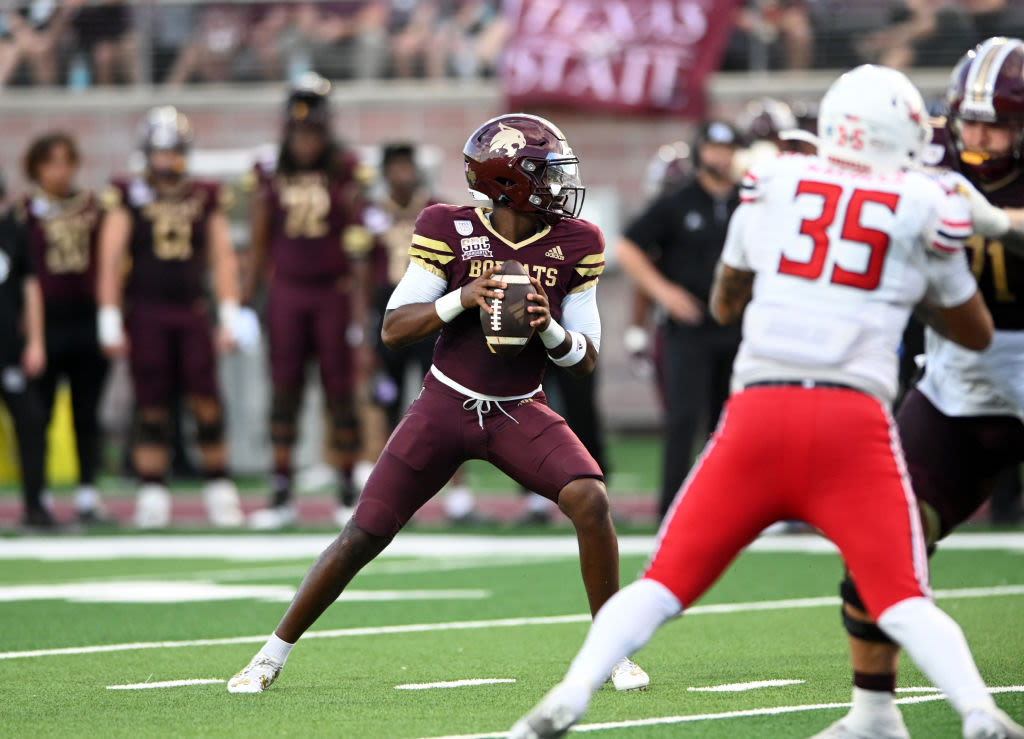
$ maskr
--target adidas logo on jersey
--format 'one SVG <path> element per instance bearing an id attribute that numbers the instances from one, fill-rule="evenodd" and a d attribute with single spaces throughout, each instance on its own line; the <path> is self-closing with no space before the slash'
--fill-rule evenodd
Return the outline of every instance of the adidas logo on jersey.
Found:
<path id="1" fill-rule="evenodd" d="M 556 246 L 545 252 L 545 256 L 550 258 L 559 260 L 564 262 L 564 256 L 560 246 Z"/>

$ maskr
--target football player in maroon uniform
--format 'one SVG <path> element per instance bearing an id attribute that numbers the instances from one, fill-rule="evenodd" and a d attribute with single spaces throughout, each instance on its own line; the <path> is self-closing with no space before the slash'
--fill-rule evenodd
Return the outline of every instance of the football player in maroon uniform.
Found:
<path id="1" fill-rule="evenodd" d="M 133 460 L 142 482 L 136 505 L 135 524 L 142 528 L 161 528 L 170 521 L 171 501 L 165 480 L 169 461 L 169 414 L 177 377 L 196 419 L 197 439 L 207 480 L 203 494 L 211 523 L 217 526 L 239 526 L 243 521 L 236 488 L 228 477 L 222 406 L 216 379 L 215 349 L 225 351 L 233 346 L 239 308 L 237 266 L 224 207 L 230 193 L 215 183 L 190 179 L 186 173 L 186 155 L 193 137 L 188 118 L 170 106 L 151 109 L 141 125 L 140 143 L 146 158 L 145 172 L 140 176 L 115 180 L 102 197 L 106 211 L 100 231 L 98 275 L 98 328 L 100 344 L 109 357 L 128 355 L 137 407 Z M 207 309 L 204 282 L 209 268 L 218 305 L 218 326 L 215 333 Z"/>
<path id="2" fill-rule="evenodd" d="M 292 450 L 297 434 L 296 424 L 304 387 L 306 364 L 312 354 L 317 357 L 332 427 L 330 435 L 334 466 L 339 470 L 339 503 L 335 518 L 342 527 L 351 515 L 357 494 L 352 473 L 360 447 L 360 431 L 354 404 L 358 353 L 364 345 L 363 335 L 371 282 L 368 256 L 374 241 L 363 223 L 362 196 L 354 177 L 355 158 L 330 137 L 329 82 L 315 73 L 308 73 L 291 89 L 286 101 L 284 134 L 277 161 L 259 166 L 260 183 L 254 197 L 251 214 L 252 267 L 245 297 L 250 300 L 262 278 L 267 278 L 269 293 L 267 316 L 273 394 L 271 405 L 271 439 L 273 450 L 272 492 L 269 507 L 253 514 L 249 524 L 258 529 L 275 529 L 293 523 L 296 517 L 292 493 Z"/>
<path id="3" fill-rule="evenodd" d="M 604 266 L 604 241 L 597 227 L 578 218 L 584 191 L 578 176 L 578 161 L 560 131 L 550 122 L 530 115 L 512 114 L 489 120 L 472 134 L 464 147 L 465 173 L 472 193 L 493 202 L 493 208 L 435 205 L 423 210 L 416 223 L 407 270 L 389 302 L 382 333 L 388 346 L 404 346 L 441 330 L 424 387 L 390 439 L 366 485 L 352 520 L 312 567 L 274 634 L 250 663 L 228 682 L 229 692 L 262 692 L 276 679 L 292 646 L 338 596 L 361 568 L 379 554 L 418 509 L 436 493 L 465 459 L 487 459 L 517 482 L 555 501 L 576 526 L 583 580 L 592 614 L 619 589 L 617 544 L 601 469 L 561 418 L 547 406 L 540 385 L 548 357 L 578 376 L 593 371 L 600 344 L 600 323 L 594 291 Z M 532 287 L 527 310 L 536 332 L 519 354 L 509 360 L 491 351 L 483 335 L 478 311 L 509 285 L 494 275 L 508 258 L 526 264 Z M 648 675 L 626 658 L 611 673 L 617 689 L 646 687 Z"/>
<path id="4" fill-rule="evenodd" d="M 907 393 L 896 418 L 929 549 L 975 512 L 989 498 L 1000 475 L 1024 461 L 1024 240 L 1019 234 L 1004 233 L 1007 226 L 985 228 L 973 207 L 975 235 L 967 241 L 966 255 L 996 328 L 991 347 L 980 353 L 954 347 L 929 329 L 926 341 L 926 366 L 924 379 Z M 1024 41 L 993 37 L 967 53 L 953 70 L 947 95 L 947 118 L 935 121 L 931 164 L 940 164 L 965 177 L 973 197 L 1003 207 L 1024 208 Z M 871 620 L 848 573 L 841 585 L 843 623 L 849 635 L 854 674 L 853 706 L 848 714 L 821 733 L 817 737 L 909 737 L 894 699 L 899 649 Z"/>
<path id="5" fill-rule="evenodd" d="M 99 459 L 98 407 L 109 363 L 99 346 L 96 330 L 96 247 L 100 216 L 99 202 L 91 191 L 76 189 L 74 181 L 80 162 L 79 152 L 73 137 L 58 131 L 40 136 L 30 144 L 24 156 L 25 177 L 36 186 L 22 202 L 36 271 L 45 301 L 47 368 L 39 382 L 43 406 L 48 418 L 52 412 L 58 381 L 65 377 L 70 385 L 80 484 L 74 497 L 78 521 L 88 524 L 110 523 L 110 519 L 103 509 L 94 483 Z"/>

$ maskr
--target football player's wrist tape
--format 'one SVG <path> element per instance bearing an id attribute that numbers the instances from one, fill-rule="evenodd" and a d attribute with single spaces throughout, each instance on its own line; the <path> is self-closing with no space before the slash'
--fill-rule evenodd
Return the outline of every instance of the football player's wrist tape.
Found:
<path id="1" fill-rule="evenodd" d="M 539 334 L 544 346 L 548 349 L 553 349 L 561 345 L 564 341 L 567 332 L 558 322 L 551 318 L 547 327 Z"/>
<path id="2" fill-rule="evenodd" d="M 457 288 L 434 301 L 435 309 L 438 315 L 445 324 L 450 323 L 462 313 L 465 309 L 462 303 L 461 294 L 461 288 Z"/>
<path id="3" fill-rule="evenodd" d="M 220 326 L 233 334 L 239 313 L 240 307 L 239 303 L 235 300 L 228 299 L 218 303 L 218 322 Z"/>
<path id="4" fill-rule="evenodd" d="M 570 350 L 563 356 L 556 358 L 548 355 L 554 364 L 563 367 L 568 367 L 576 365 L 585 357 L 587 350 L 587 340 L 585 335 L 581 333 L 573 331 L 566 332 L 572 343 Z"/>
<path id="5" fill-rule="evenodd" d="M 97 314 L 97 332 L 100 345 L 105 347 L 118 346 L 124 342 L 124 334 L 122 314 L 121 310 L 115 306 L 106 305 L 100 307 Z"/>

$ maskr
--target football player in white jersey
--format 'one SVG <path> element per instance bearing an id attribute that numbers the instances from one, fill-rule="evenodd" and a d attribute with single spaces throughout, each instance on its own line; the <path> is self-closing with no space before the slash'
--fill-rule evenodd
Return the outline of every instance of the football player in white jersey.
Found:
<path id="1" fill-rule="evenodd" d="M 1024 730 L 996 707 L 977 670 L 960 628 L 931 602 L 924 539 L 893 421 L 887 409 L 897 392 L 897 345 L 912 308 L 923 305 L 932 325 L 947 338 L 979 351 L 990 343 L 993 323 L 961 254 L 963 239 L 971 233 L 967 201 L 915 169 L 930 137 L 922 97 L 903 74 L 867 64 L 840 77 L 824 96 L 819 114 L 819 156 L 785 155 L 755 168 L 746 179 L 744 201 L 734 215 L 711 295 L 711 314 L 723 324 L 743 319 L 743 338 L 734 369 L 734 389 L 716 431 L 673 504 L 643 577 L 611 598 L 601 609 L 566 676 L 510 733 L 517 739 L 560 736 L 580 718 L 616 660 L 641 648 L 659 627 L 693 604 L 743 548 L 775 520 L 797 519 L 811 524 L 836 543 L 870 613 L 885 633 L 902 645 L 963 718 L 964 737 L 1024 737 Z"/>
<path id="2" fill-rule="evenodd" d="M 989 498 L 999 477 L 1008 469 L 1016 470 L 1024 459 L 1024 248 L 1021 210 L 1005 211 L 996 206 L 1024 207 L 1024 41 L 995 36 L 966 53 L 953 70 L 947 94 L 947 118 L 937 123 L 925 163 L 946 168 L 943 180 L 968 194 L 975 234 L 967 240 L 967 258 L 996 327 L 991 345 L 981 353 L 961 346 L 933 330 L 927 330 L 924 380 L 908 392 L 896 416 L 912 486 L 917 498 L 929 552 L 937 542 L 974 513 Z M 910 736 L 894 700 L 899 648 L 870 618 L 849 575 L 841 585 L 843 622 L 849 635 L 853 673 L 853 704 L 849 713 L 822 732 L 816 739 L 905 739 Z"/>

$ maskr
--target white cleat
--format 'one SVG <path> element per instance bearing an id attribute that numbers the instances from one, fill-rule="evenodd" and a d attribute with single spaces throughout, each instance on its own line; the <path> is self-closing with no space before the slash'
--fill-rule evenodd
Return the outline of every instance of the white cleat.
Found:
<path id="1" fill-rule="evenodd" d="M 229 528 L 242 526 L 245 519 L 241 509 L 237 488 L 233 482 L 225 478 L 208 481 L 203 490 L 203 497 L 210 523 L 214 526 L 220 528 Z"/>
<path id="2" fill-rule="evenodd" d="M 278 677 L 283 667 L 283 663 L 259 651 L 247 666 L 240 671 L 228 681 L 227 687 L 228 693 L 260 693 L 266 690 Z"/>
<path id="3" fill-rule="evenodd" d="M 970 711 L 964 719 L 962 729 L 964 739 L 1024 739 L 1024 727 L 1016 722 L 1000 709 L 994 707 L 987 709 L 978 709 Z"/>
<path id="4" fill-rule="evenodd" d="M 866 726 L 854 726 L 849 720 L 848 716 L 835 722 L 822 731 L 814 735 L 810 739 L 910 739 L 910 735 L 904 723 L 900 714 L 896 711 L 894 721 L 891 715 Z"/>
<path id="5" fill-rule="evenodd" d="M 563 736 L 586 712 L 589 697 L 583 688 L 560 683 L 553 688 L 529 714 L 521 719 L 513 726 L 508 735 L 509 739 L 553 739 Z"/>
<path id="6" fill-rule="evenodd" d="M 295 506 L 291 504 L 284 504 L 254 511 L 249 517 L 248 524 L 251 529 L 267 531 L 279 530 L 294 525 L 297 521 L 297 512 Z"/>
<path id="7" fill-rule="evenodd" d="M 629 658 L 623 658 L 613 668 L 609 679 L 613 684 L 617 691 L 644 690 L 649 686 L 650 679 L 647 673 Z"/>
<path id="8" fill-rule="evenodd" d="M 169 525 L 171 518 L 171 495 L 166 486 L 155 483 L 146 483 L 138 491 L 134 516 L 135 527 L 142 529 L 160 529 L 165 528 Z"/>
<path id="9" fill-rule="evenodd" d="M 334 522 L 338 528 L 344 528 L 352 517 L 356 508 L 352 506 L 338 505 L 334 513 Z"/>

